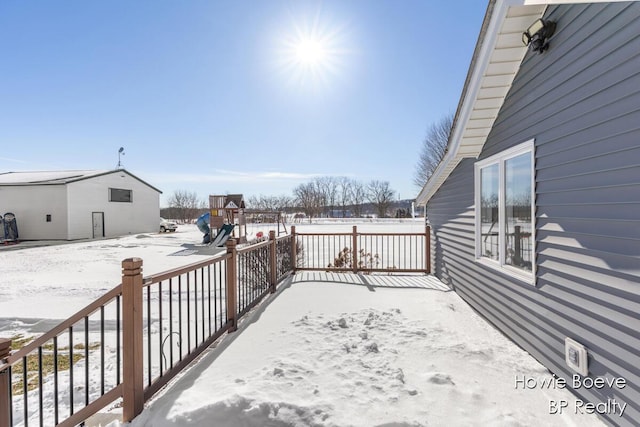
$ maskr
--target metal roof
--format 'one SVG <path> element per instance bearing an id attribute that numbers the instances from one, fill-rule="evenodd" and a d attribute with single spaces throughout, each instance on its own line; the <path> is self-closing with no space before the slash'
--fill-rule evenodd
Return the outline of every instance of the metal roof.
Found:
<path id="1" fill-rule="evenodd" d="M 97 175 L 103 174 L 108 171 L 84 170 L 74 170 L 70 171 L 32 171 L 12 172 L 0 173 L 0 185 L 15 185 L 19 184 L 24 185 L 47 184 L 65 184 L 78 179 L 87 178 Z"/>
<path id="2" fill-rule="evenodd" d="M 81 170 L 59 171 L 30 171 L 8 172 L 0 173 L 0 186 L 22 186 L 45 185 L 65 185 L 70 183 L 110 174 L 115 173 L 125 173 L 156 191 L 163 192 L 124 169 L 117 169 L 115 170 Z"/>

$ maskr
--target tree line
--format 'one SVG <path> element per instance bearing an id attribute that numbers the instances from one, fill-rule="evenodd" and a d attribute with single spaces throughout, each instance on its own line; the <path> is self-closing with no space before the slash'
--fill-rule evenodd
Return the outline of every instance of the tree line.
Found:
<path id="1" fill-rule="evenodd" d="M 341 176 L 325 176 L 315 178 L 294 188 L 292 196 L 282 195 L 278 196 L 268 195 L 251 196 L 245 202 L 247 208 L 268 211 L 293 213 L 302 212 L 307 218 L 326 217 L 360 217 L 364 214 L 363 209 L 368 202 L 373 206 L 378 217 L 385 217 L 398 213 L 390 212 L 396 192 L 390 186 L 389 181 L 372 180 L 366 183 L 352 178 Z M 196 192 L 185 190 L 176 190 L 169 199 L 169 207 L 162 210 L 161 215 L 184 222 L 191 222 L 208 209 L 208 201 L 199 199 Z M 402 216 L 406 216 L 409 212 L 402 212 Z"/>

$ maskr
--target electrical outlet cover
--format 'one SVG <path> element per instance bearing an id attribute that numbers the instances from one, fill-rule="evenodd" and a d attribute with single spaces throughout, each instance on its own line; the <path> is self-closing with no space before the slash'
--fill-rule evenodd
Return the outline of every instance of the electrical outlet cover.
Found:
<path id="1" fill-rule="evenodd" d="M 588 375 L 588 355 L 586 347 L 574 340 L 567 337 L 565 340 L 565 361 L 568 366 L 583 377 Z"/>

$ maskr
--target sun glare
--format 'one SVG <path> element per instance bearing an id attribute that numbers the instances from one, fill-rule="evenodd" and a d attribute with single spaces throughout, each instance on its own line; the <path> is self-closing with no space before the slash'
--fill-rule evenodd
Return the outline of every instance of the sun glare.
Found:
<path id="1" fill-rule="evenodd" d="M 316 40 L 304 39 L 299 41 L 295 48 L 295 56 L 300 63 L 306 65 L 316 65 L 321 63 L 326 57 L 326 50 L 322 44 L 322 43 Z"/>
<path id="2" fill-rule="evenodd" d="M 344 69 L 344 60 L 346 51 L 344 40 L 344 30 L 333 24 L 331 19 L 323 19 L 320 13 L 309 19 L 292 19 L 292 26 L 287 34 L 282 34 L 277 62 L 280 70 L 289 83 L 297 87 L 306 87 L 323 90 L 331 86 Z"/>

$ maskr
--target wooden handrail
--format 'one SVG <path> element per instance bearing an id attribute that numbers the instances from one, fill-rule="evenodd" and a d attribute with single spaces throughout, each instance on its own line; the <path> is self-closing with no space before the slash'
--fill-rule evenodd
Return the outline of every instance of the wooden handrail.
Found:
<path id="1" fill-rule="evenodd" d="M 259 249 L 270 244 L 270 241 L 266 241 L 262 242 L 237 249 L 237 254 L 241 254 L 255 250 Z"/>
<path id="2" fill-rule="evenodd" d="M 415 232 L 409 233 L 379 233 L 373 232 L 369 233 L 357 232 L 356 234 L 359 236 L 424 236 L 424 233 Z M 296 236 L 352 236 L 354 233 L 304 233 L 296 232 Z"/>
<path id="3" fill-rule="evenodd" d="M 312 236 L 352 236 L 352 232 L 338 233 L 301 233 L 297 231 L 296 231 L 295 235 L 298 236 L 305 236 L 303 235 Z"/>
<path id="4" fill-rule="evenodd" d="M 101 307 L 116 297 L 122 294 L 122 285 L 120 284 L 109 291 L 90 304 L 39 337 L 11 355 L 7 359 L 7 363 L 0 365 L 0 371 L 4 370 L 30 353 L 67 329 L 85 317 L 91 315 Z"/>
<path id="5" fill-rule="evenodd" d="M 221 263 L 225 261 L 229 258 L 229 254 L 221 254 L 209 259 L 189 264 L 188 265 L 159 273 L 145 277 L 143 284 L 146 286 L 163 281 L 200 268 L 217 263 Z"/>

